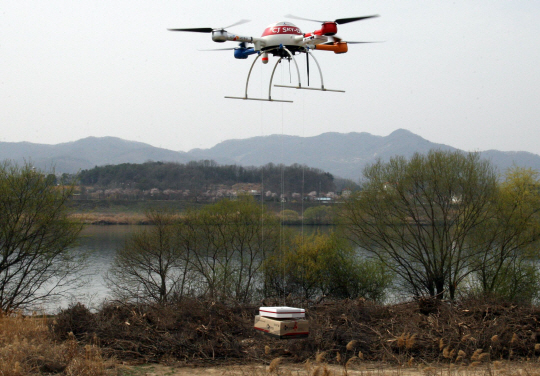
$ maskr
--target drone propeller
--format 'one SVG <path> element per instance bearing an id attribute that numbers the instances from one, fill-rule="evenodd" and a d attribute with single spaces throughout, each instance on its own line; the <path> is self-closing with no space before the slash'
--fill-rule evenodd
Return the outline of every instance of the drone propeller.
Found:
<path id="1" fill-rule="evenodd" d="M 194 32 L 206 33 L 210 33 L 215 30 L 224 30 L 231 27 L 250 22 L 250 20 L 243 19 L 241 20 L 228 26 L 220 28 L 208 28 L 210 27 L 204 28 L 185 28 L 171 29 L 167 29 L 170 31 Z"/>
<path id="2" fill-rule="evenodd" d="M 215 29 L 209 28 L 184 28 L 182 29 L 167 29 L 170 31 L 174 31 L 191 32 L 210 33 Z"/>
<path id="3" fill-rule="evenodd" d="M 288 14 L 289 15 L 285 15 L 285 17 L 290 18 L 301 20 L 316 22 L 322 23 L 329 22 L 334 22 L 337 24 L 344 24 L 352 22 L 354 22 L 367 19 L 379 17 L 379 15 L 374 15 L 358 17 L 346 18 L 337 19 L 333 21 L 324 21 L 309 19 Z"/>
<path id="4" fill-rule="evenodd" d="M 233 50 L 242 49 L 246 49 L 247 47 L 245 42 L 241 42 L 238 47 L 223 48 L 211 49 L 199 49 L 199 51 L 218 51 Z"/>
<path id="5" fill-rule="evenodd" d="M 198 51 L 218 51 L 233 50 L 238 49 L 233 47 L 234 48 L 226 48 L 210 49 L 198 49 Z"/>
<path id="6" fill-rule="evenodd" d="M 329 42 L 323 44 L 331 44 L 336 43 L 345 42 L 348 44 L 356 44 L 375 43 L 379 43 L 381 42 L 373 41 L 343 41 L 342 38 L 336 35 L 332 36 L 327 37 L 330 39 Z"/>
<path id="7" fill-rule="evenodd" d="M 364 41 L 348 41 L 345 43 L 350 44 L 360 44 L 375 43 L 379 43 L 381 42 L 376 42 L 370 41 L 366 42 Z"/>

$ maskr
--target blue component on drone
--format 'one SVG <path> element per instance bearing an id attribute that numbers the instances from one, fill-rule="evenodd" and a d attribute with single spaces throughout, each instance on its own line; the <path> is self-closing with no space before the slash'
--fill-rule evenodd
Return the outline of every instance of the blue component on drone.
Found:
<path id="1" fill-rule="evenodd" d="M 238 48 L 234 50 L 234 57 L 237 59 L 247 59 L 249 55 L 251 55 L 257 53 L 254 49 L 255 48 Z"/>

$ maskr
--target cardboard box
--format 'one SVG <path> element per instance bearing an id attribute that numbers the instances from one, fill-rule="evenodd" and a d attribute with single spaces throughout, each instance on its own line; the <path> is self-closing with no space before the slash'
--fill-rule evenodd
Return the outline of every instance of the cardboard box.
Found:
<path id="1" fill-rule="evenodd" d="M 279 319 L 257 315 L 256 314 L 254 328 L 263 333 L 277 338 L 284 339 L 307 338 L 309 334 L 309 328 L 308 321 L 304 319 Z"/>
<path id="2" fill-rule="evenodd" d="M 280 319 L 291 318 L 305 318 L 305 309 L 283 306 L 279 306 L 275 307 L 259 307 L 259 315 L 262 316 L 276 318 Z"/>

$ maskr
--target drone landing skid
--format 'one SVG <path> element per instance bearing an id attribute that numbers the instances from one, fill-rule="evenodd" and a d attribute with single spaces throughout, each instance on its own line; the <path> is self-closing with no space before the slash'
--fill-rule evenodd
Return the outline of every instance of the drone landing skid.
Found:
<path id="1" fill-rule="evenodd" d="M 225 98 L 232 99 L 251 100 L 260 101 L 279 102 L 293 103 L 293 101 L 289 100 L 282 100 L 267 98 L 269 99 L 263 98 L 257 98 L 241 97 L 225 96 Z"/>
<path id="2" fill-rule="evenodd" d="M 341 92 L 345 92 L 344 90 L 328 89 L 323 87 L 319 88 L 305 87 L 296 86 L 286 85 L 279 85 L 275 84 L 274 87 L 278 87 L 289 88 L 298 89 L 309 90 L 322 91 Z"/>
<path id="3" fill-rule="evenodd" d="M 255 59 L 252 64 L 247 77 L 245 92 L 245 96 L 241 97 L 225 96 L 225 98 L 232 99 L 250 100 L 263 101 L 275 102 L 294 103 L 290 100 L 279 100 L 271 98 L 271 93 L 272 83 L 276 68 L 283 58 L 282 56 L 276 63 L 273 69 L 271 77 L 269 86 L 268 99 L 264 98 L 252 98 L 248 97 L 248 86 L 253 67 L 261 55 L 259 54 Z M 321 84 L 321 88 L 302 87 L 300 80 L 300 76 L 299 69 L 293 54 L 285 47 L 279 46 L 286 51 L 290 58 L 294 63 L 297 71 L 298 79 L 298 86 L 282 85 L 274 85 L 275 87 L 279 87 L 300 89 L 321 91 L 342 92 L 346 92 L 343 90 L 336 90 L 328 89 L 324 88 L 324 83 L 321 69 L 318 62 L 308 49 L 306 52 L 313 58 L 317 66 L 320 76 Z"/>

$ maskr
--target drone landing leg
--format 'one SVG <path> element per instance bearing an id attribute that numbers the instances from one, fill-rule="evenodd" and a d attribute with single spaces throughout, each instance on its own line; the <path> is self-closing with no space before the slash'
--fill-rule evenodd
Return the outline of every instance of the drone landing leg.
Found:
<path id="1" fill-rule="evenodd" d="M 308 49 L 306 53 L 307 53 L 312 57 L 315 62 L 319 72 L 321 81 L 321 88 L 319 88 L 301 87 L 300 82 L 298 86 L 280 85 L 275 85 L 273 86 L 280 87 L 291 88 L 309 90 L 323 91 L 340 92 L 345 92 L 344 90 L 340 90 L 326 89 L 324 86 L 323 75 L 318 62 L 312 53 L 311 53 Z"/>
<path id="2" fill-rule="evenodd" d="M 281 61 L 281 57 L 276 64 L 272 73 L 271 79 L 270 82 L 269 95 L 268 99 L 262 98 L 249 98 L 248 95 L 248 86 L 253 67 L 261 55 L 259 54 L 256 58 L 252 64 L 248 74 L 246 83 L 245 92 L 245 96 L 241 97 L 225 96 L 225 98 L 234 99 L 250 100 L 265 101 L 282 102 L 291 103 L 294 101 L 285 100 L 281 100 L 271 99 L 271 86 L 275 70 L 277 66 L 277 64 Z"/>

